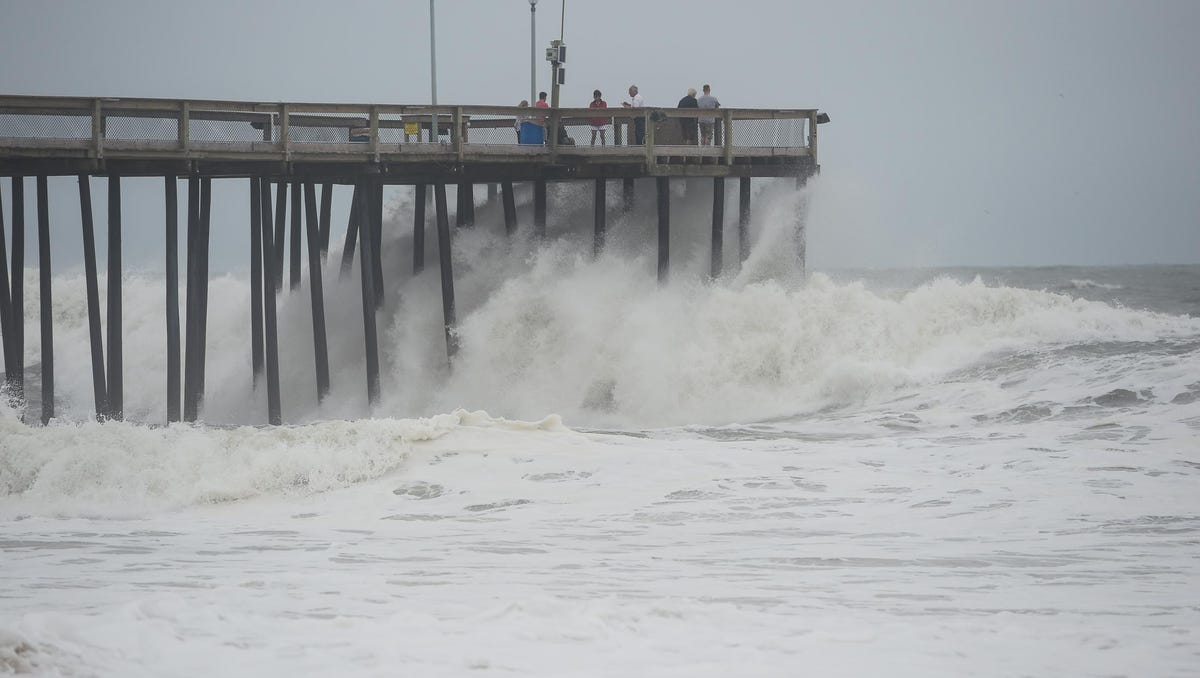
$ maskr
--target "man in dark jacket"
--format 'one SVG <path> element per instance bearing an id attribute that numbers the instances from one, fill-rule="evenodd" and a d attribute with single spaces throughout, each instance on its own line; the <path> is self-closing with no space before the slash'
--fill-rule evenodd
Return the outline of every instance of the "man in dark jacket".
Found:
<path id="1" fill-rule="evenodd" d="M 682 128 L 683 144 L 694 145 L 697 143 L 697 117 L 685 117 L 679 119 Z M 696 90 L 693 88 L 689 88 L 686 96 L 680 99 L 677 108 L 687 108 L 698 109 L 699 105 L 696 96 Z"/>

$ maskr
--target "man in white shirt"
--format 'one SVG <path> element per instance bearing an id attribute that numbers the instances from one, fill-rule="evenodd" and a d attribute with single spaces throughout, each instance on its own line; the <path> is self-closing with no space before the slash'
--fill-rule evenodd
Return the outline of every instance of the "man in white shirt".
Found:
<path id="1" fill-rule="evenodd" d="M 699 122 L 701 141 L 701 145 L 711 145 L 713 140 L 713 136 L 715 117 L 700 117 Z M 720 104 L 716 97 L 711 95 L 710 85 L 706 84 L 703 87 L 703 94 L 697 99 L 699 108 L 704 109 L 715 109 L 720 107 Z"/>
<path id="2" fill-rule="evenodd" d="M 631 85 L 628 91 L 631 99 L 622 103 L 623 107 L 630 108 L 644 108 L 644 101 L 636 85 Z M 644 117 L 638 117 L 634 119 L 634 137 L 632 140 L 633 145 L 643 145 L 645 138 L 645 122 Z"/>

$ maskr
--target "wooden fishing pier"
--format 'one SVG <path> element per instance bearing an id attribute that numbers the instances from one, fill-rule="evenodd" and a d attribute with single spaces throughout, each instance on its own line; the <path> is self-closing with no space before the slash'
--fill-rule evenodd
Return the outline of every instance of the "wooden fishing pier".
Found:
<path id="1" fill-rule="evenodd" d="M 282 424 L 276 299 L 283 286 L 286 241 L 290 287 L 300 284 L 303 247 L 306 243 L 310 281 L 317 401 L 326 398 L 330 385 L 321 273 L 330 242 L 333 185 L 354 186 L 342 259 L 343 272 L 351 268 L 357 252 L 361 280 L 366 389 L 372 406 L 381 392 L 376 316 L 386 290 L 385 275 L 415 275 L 424 269 L 427 190 L 433 191 L 447 353 L 451 358 L 456 351 L 454 284 L 446 184 L 458 185 L 455 226 L 466 229 L 474 224 L 473 184 L 499 185 L 506 232 L 517 231 L 514 182 L 533 184 L 533 231 L 538 238 L 546 235 L 548 182 L 589 181 L 594 183 L 594 252 L 605 247 L 607 182 L 620 180 L 624 208 L 631 207 L 637 179 L 654 178 L 657 196 L 659 281 L 669 274 L 670 180 L 682 177 L 710 177 L 713 182 L 711 272 L 715 278 L 722 269 L 725 178 L 739 180 L 739 252 L 746 258 L 752 177 L 794 177 L 801 183 L 818 171 L 818 123 L 829 120 L 815 109 L 546 109 L 488 106 L 372 105 L 107 98 L 0 96 L 0 177 L 11 177 L 11 260 L 7 252 L 3 205 L 0 209 L 0 326 L 8 397 L 19 404 L 25 399 L 24 350 L 25 178 L 35 178 L 41 330 L 41 422 L 55 417 L 51 247 L 47 177 L 78 176 L 95 406 L 98 418 L 123 419 L 123 364 L 121 286 L 121 178 L 164 178 L 168 421 L 196 421 L 203 407 L 208 299 L 210 215 L 213 180 L 250 181 L 247 221 L 251 256 L 251 350 L 255 388 L 265 379 L 269 424 Z M 382 271 L 383 186 L 415 186 L 412 270 Z M 105 177 L 108 195 L 107 354 L 102 330 L 90 178 Z M 178 185 L 186 179 L 186 295 L 180 327 Z M 685 144 L 682 129 L 699 121 L 713 126 L 712 145 Z M 589 145 L 590 120 L 601 116 L 611 123 L 609 145 Z M 521 125 L 543 129 L 544 142 L 521 143 Z"/>

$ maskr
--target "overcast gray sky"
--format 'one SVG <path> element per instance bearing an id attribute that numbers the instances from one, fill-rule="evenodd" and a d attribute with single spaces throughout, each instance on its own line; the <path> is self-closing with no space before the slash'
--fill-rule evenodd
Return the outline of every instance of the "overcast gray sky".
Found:
<path id="1" fill-rule="evenodd" d="M 834 118 L 820 129 L 823 175 L 814 187 L 809 252 L 814 266 L 1090 264 L 1200 262 L 1200 1 L 926 0 L 912 2 L 752 0 L 722 3 L 693 0 L 565 0 L 570 82 L 563 92 L 563 105 L 586 105 L 592 89 L 601 88 L 612 106 L 635 81 L 650 105 L 674 105 L 687 87 L 709 82 L 724 105 L 747 107 L 820 107 Z M 420 104 L 429 100 L 428 0 L 341 1 L 0 0 L 0 93 Z M 529 92 L 529 6 L 527 0 L 437 0 L 439 102 L 513 105 Z M 538 50 L 558 34 L 561 0 L 540 0 L 538 14 Z M 131 218 L 152 221 L 162 207 L 129 205 Z M 540 86 L 549 78 L 539 55 Z"/>

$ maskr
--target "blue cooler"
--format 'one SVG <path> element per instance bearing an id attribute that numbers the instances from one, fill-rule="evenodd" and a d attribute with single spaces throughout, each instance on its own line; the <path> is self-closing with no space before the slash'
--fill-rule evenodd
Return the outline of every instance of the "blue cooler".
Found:
<path id="1" fill-rule="evenodd" d="M 520 126 L 519 137 L 519 143 L 523 145 L 544 145 L 544 129 L 541 125 L 531 122 L 522 122 Z"/>

